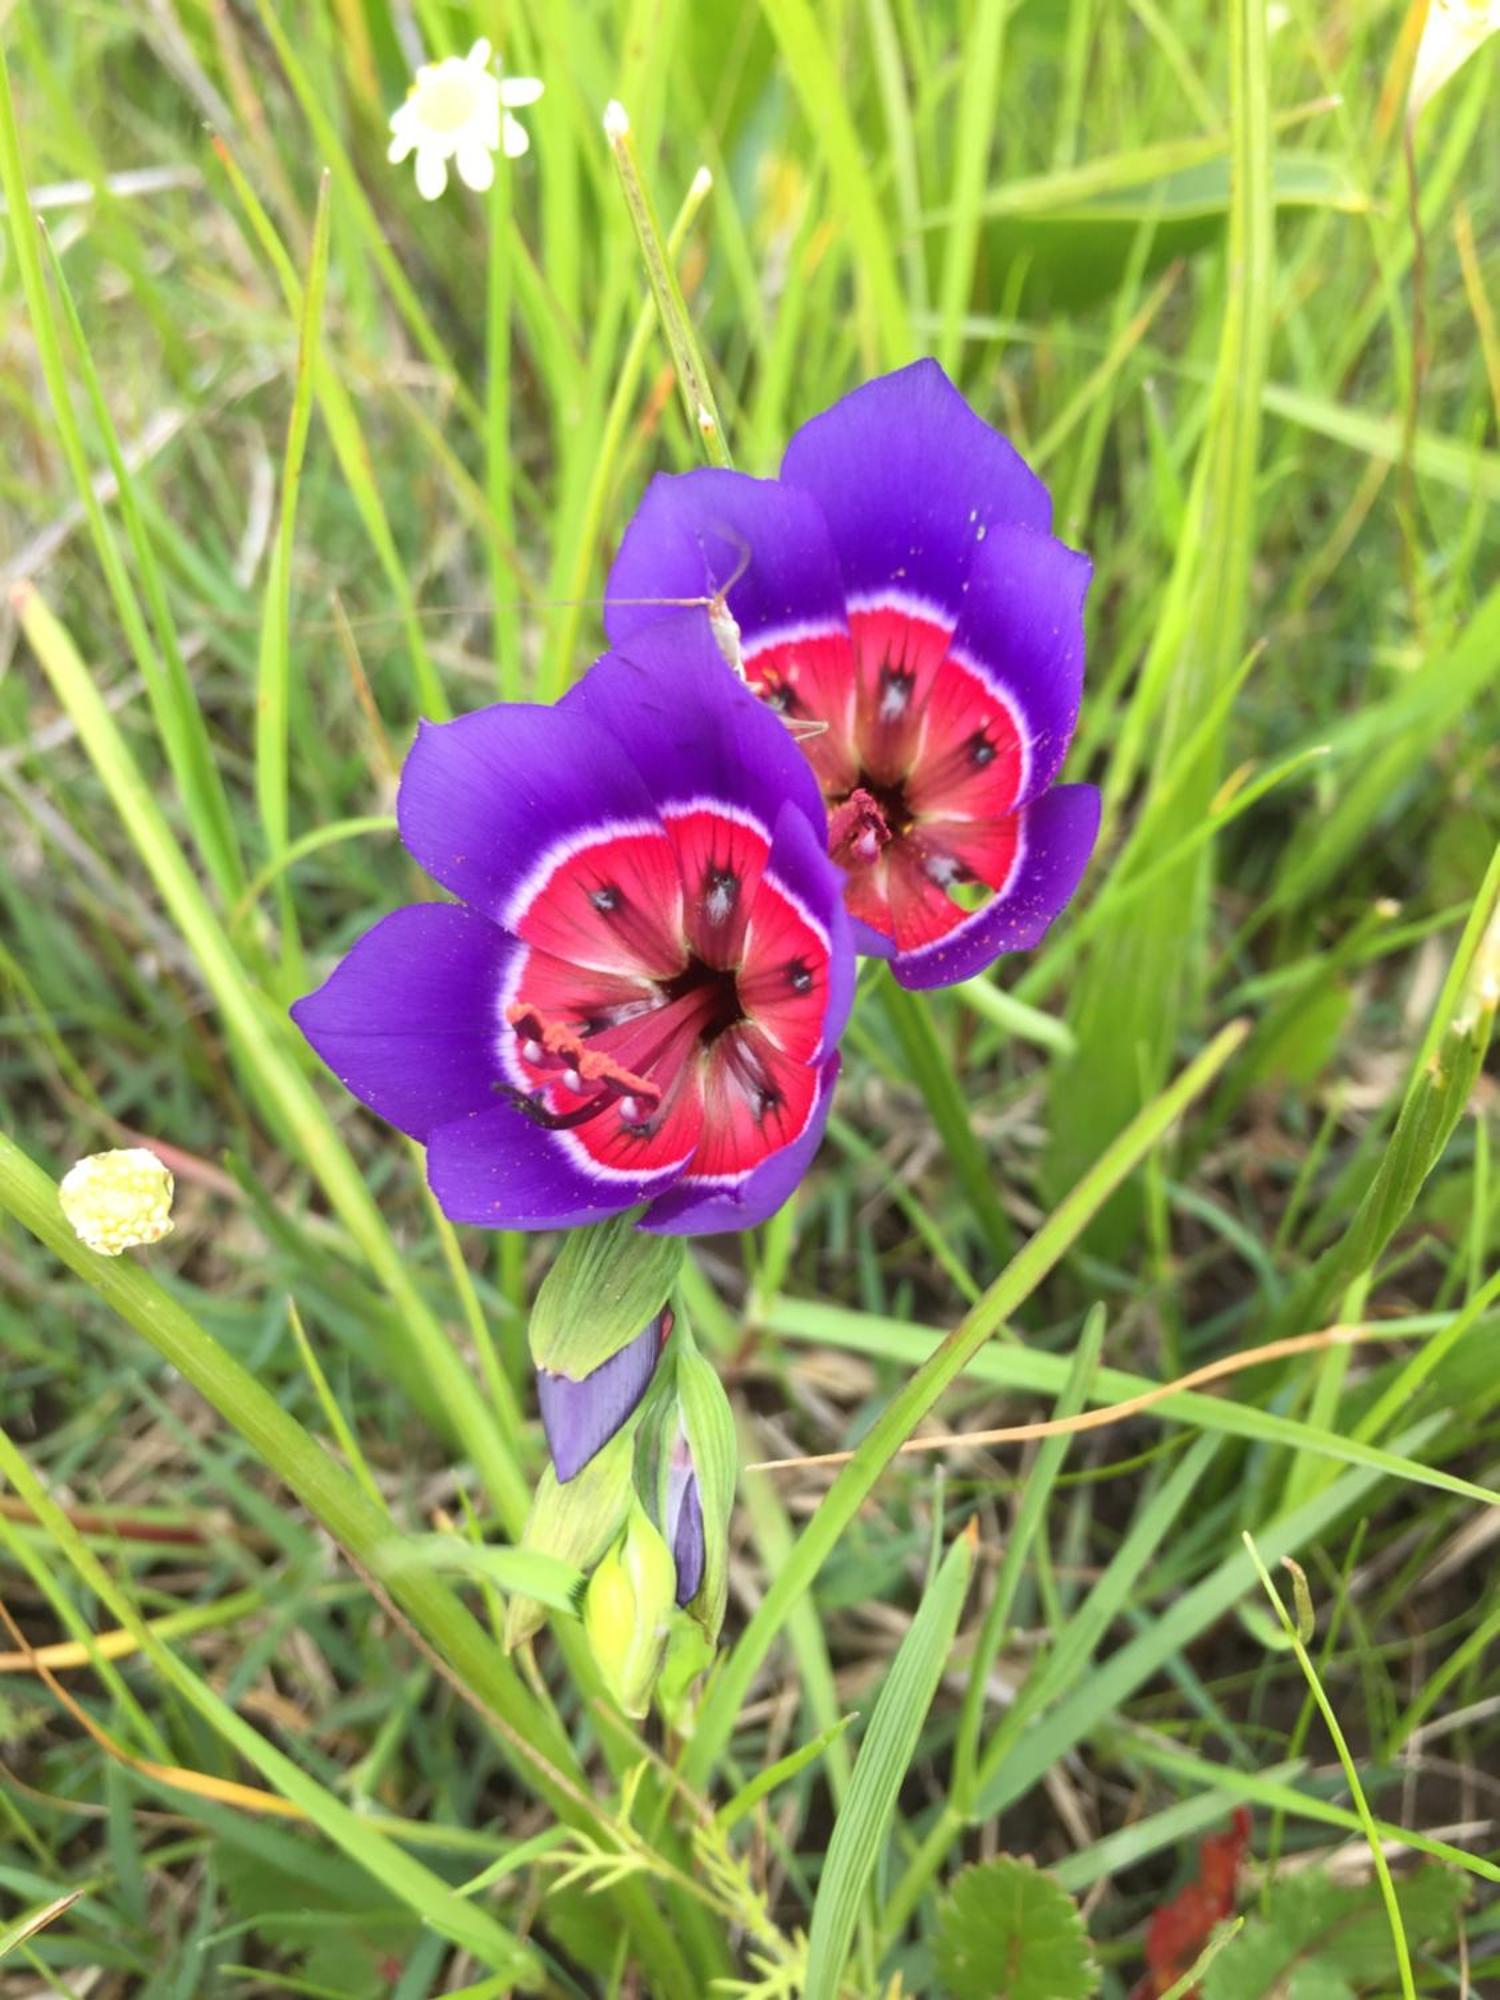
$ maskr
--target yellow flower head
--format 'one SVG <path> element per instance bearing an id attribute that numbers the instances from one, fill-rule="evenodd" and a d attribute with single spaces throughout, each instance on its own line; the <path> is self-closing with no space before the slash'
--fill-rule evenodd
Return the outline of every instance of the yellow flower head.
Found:
<path id="1" fill-rule="evenodd" d="M 58 1187 L 62 1212 L 84 1245 L 99 1254 L 114 1256 L 132 1247 L 155 1243 L 173 1228 L 170 1214 L 174 1189 L 173 1175 L 156 1155 L 144 1147 L 108 1151 L 84 1157 L 71 1167 Z"/>

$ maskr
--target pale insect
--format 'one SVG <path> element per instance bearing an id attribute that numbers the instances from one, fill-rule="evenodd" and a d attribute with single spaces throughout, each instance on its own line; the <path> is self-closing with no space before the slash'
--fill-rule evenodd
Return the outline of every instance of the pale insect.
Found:
<path id="1" fill-rule="evenodd" d="M 740 537 L 721 530 L 725 539 L 738 544 L 739 555 L 732 573 L 712 596 L 682 598 L 616 599 L 617 602 L 648 604 L 685 608 L 704 607 L 716 645 L 726 663 L 741 681 L 748 685 L 740 627 L 728 605 L 728 595 L 745 574 L 751 559 L 750 546 Z M 829 728 L 826 720 L 783 718 L 785 728 L 795 741 L 804 741 L 822 734 Z"/>
<path id="2" fill-rule="evenodd" d="M 647 605 L 677 608 L 704 608 L 717 647 L 726 663 L 741 681 L 747 683 L 740 628 L 728 605 L 728 595 L 745 573 L 750 561 L 750 550 L 740 537 L 726 535 L 724 539 L 731 539 L 738 544 L 739 554 L 734 570 L 721 587 L 711 596 L 689 597 L 615 598 L 615 602 L 630 605 Z"/>

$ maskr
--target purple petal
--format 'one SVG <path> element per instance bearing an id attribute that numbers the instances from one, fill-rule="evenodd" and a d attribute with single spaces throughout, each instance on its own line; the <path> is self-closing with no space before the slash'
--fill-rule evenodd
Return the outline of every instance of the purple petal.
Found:
<path id="1" fill-rule="evenodd" d="M 482 916 L 457 906 L 432 904 L 398 909 L 364 934 L 322 986 L 292 1006 L 291 1017 L 321 1058 L 352 1093 L 383 1118 L 421 1141 L 435 1127 L 493 1105 L 495 1084 L 501 1080 L 499 996 L 515 943 Z"/>
<path id="2" fill-rule="evenodd" d="M 566 1228 L 601 1220 L 662 1192 L 680 1175 L 679 1165 L 648 1176 L 614 1174 L 592 1162 L 571 1133 L 543 1129 L 511 1105 L 501 1104 L 436 1127 L 428 1138 L 428 1179 L 444 1212 L 452 1221 L 493 1228 Z"/>
<path id="3" fill-rule="evenodd" d="M 704 469 L 680 475 L 659 475 L 652 480 L 624 536 L 606 587 L 605 624 L 612 645 L 619 646 L 662 614 L 660 600 L 711 597 L 723 592 L 748 645 L 760 635 L 802 627 L 847 629 L 843 584 L 827 527 L 815 500 L 796 488 L 724 470 Z"/>
<path id="4" fill-rule="evenodd" d="M 891 959 L 895 954 L 895 944 L 892 938 L 860 919 L 851 919 L 851 937 L 854 948 L 858 956 Z"/>
<path id="5" fill-rule="evenodd" d="M 576 711 L 525 704 L 497 704 L 441 725 L 423 724 L 404 767 L 397 800 L 402 841 L 425 870 L 462 899 L 502 923 L 544 856 L 588 828 L 654 821 L 648 796 L 620 745 Z"/>
<path id="6" fill-rule="evenodd" d="M 676 1569 L 675 1601 L 679 1609 L 689 1604 L 701 1588 L 706 1564 L 706 1541 L 700 1494 L 696 1474 L 689 1473 L 684 1483 L 671 1528 L 670 1541 Z"/>
<path id="7" fill-rule="evenodd" d="M 1084 668 L 1083 606 L 1093 570 L 1089 559 L 1055 538 L 1011 523 L 994 529 L 974 558 L 962 611 L 949 649 L 1017 708 L 1028 744 L 1028 767 L 1020 804 L 1044 791 L 1060 770 L 1075 726 L 1082 692 Z"/>
<path id="8" fill-rule="evenodd" d="M 1089 860 L 1098 831 L 1100 804 L 1097 789 L 1089 784 L 1056 787 L 1023 809 L 1023 841 L 1020 859 L 1006 888 L 962 925 L 920 950 L 895 956 L 893 974 L 904 987 L 919 989 L 951 984 L 975 976 L 1003 953 L 1035 946 L 1076 889 Z"/>
<path id="9" fill-rule="evenodd" d="M 603 657 L 565 698 L 559 713 L 579 717 L 620 746 L 656 807 L 705 796 L 745 810 L 770 834 L 782 806 L 790 800 L 821 833 L 827 822 L 816 778 L 781 721 L 752 695 L 719 654 L 704 615 L 679 611 L 636 629 L 625 647 Z"/>
<path id="10" fill-rule="evenodd" d="M 782 478 L 815 497 L 827 522 L 851 599 L 903 594 L 956 619 L 973 556 L 989 534 L 1005 523 L 1019 523 L 1044 533 L 1051 528 L 1051 503 L 1047 490 L 1007 440 L 978 417 L 935 362 L 926 360 L 867 383 L 803 426 L 792 438 L 783 461 Z"/>
<path id="11" fill-rule="evenodd" d="M 805 1175 L 821 1141 L 839 1068 L 839 1056 L 833 1055 L 823 1067 L 818 1096 L 802 1134 L 734 1187 L 722 1187 L 684 1177 L 653 1202 L 638 1226 L 653 1233 L 704 1234 L 755 1227 L 780 1208 Z"/>
<path id="12" fill-rule="evenodd" d="M 857 968 L 849 918 L 843 902 L 843 871 L 830 861 L 826 849 L 826 833 L 820 826 L 816 831 L 799 812 L 785 806 L 777 817 L 766 869 L 782 883 L 826 932 L 830 949 L 828 996 L 823 1029 L 823 1051 L 832 1051 L 841 1039 L 852 1007 Z"/>
<path id="13" fill-rule="evenodd" d="M 557 1479 L 563 1484 L 575 1477 L 633 1414 L 649 1385 L 662 1349 L 662 1321 L 657 1315 L 641 1333 L 584 1378 L 578 1380 L 542 1368 L 536 1371 L 540 1413 Z"/>

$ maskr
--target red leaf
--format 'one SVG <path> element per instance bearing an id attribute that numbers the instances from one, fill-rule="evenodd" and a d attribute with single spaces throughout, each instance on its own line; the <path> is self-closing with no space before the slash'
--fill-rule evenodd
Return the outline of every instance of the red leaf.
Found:
<path id="1" fill-rule="evenodd" d="M 1247 1808 L 1239 1807 L 1227 1832 L 1206 1837 L 1200 1844 L 1197 1876 L 1152 1915 L 1147 1928 L 1145 1950 L 1148 1971 L 1132 1992 L 1131 2000 L 1157 2000 L 1190 1970 L 1208 1942 L 1216 1925 L 1232 1914 L 1236 1903 L 1239 1869 L 1249 1842 L 1252 1818 Z"/>

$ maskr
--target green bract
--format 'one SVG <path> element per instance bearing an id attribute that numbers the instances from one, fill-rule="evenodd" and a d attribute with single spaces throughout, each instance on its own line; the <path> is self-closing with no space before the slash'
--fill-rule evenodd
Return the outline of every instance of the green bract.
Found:
<path id="1" fill-rule="evenodd" d="M 702 1514 L 705 1551 L 703 1582 L 686 1609 L 698 1621 L 711 1645 L 717 1642 L 726 1607 L 729 1528 L 736 1486 L 737 1444 L 732 1408 L 716 1370 L 700 1355 L 685 1325 L 679 1325 L 673 1345 L 679 1418 L 691 1452 Z"/>
<path id="2" fill-rule="evenodd" d="M 631 1504 L 633 1441 L 628 1427 L 602 1448 L 579 1474 L 562 1485 L 549 1464 L 541 1474 L 520 1544 L 524 1550 L 551 1556 L 586 1572 L 618 1534 Z M 531 1596 L 513 1595 L 507 1609 L 505 1641 L 509 1650 L 531 1636 L 544 1622 L 545 1607 Z"/>
<path id="3" fill-rule="evenodd" d="M 530 1353 L 537 1367 L 581 1381 L 636 1337 L 662 1309 L 681 1269 L 686 1246 L 680 1237 L 643 1234 L 634 1228 L 634 1213 L 570 1233 L 539 1290 L 529 1324 Z"/>

